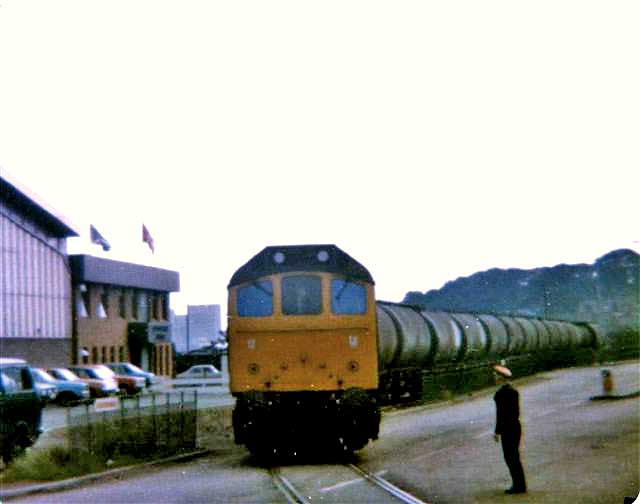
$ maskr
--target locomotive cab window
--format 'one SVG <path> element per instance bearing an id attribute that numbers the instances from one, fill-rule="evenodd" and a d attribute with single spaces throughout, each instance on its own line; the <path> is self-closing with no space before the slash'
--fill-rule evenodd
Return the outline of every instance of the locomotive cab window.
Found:
<path id="1" fill-rule="evenodd" d="M 299 275 L 282 278 L 282 313 L 285 315 L 309 315 L 320 314 L 322 310 L 321 283 L 321 278 L 314 275 Z"/>
<path id="2" fill-rule="evenodd" d="M 237 312 L 240 317 L 264 317 L 273 315 L 273 293 L 272 282 L 269 280 L 263 280 L 254 282 L 247 286 L 239 288 L 237 294 Z"/>
<path id="3" fill-rule="evenodd" d="M 365 314 L 367 307 L 367 300 L 366 289 L 364 285 L 352 282 L 342 279 L 333 279 L 331 282 L 331 300 L 332 312 L 336 314 Z"/>

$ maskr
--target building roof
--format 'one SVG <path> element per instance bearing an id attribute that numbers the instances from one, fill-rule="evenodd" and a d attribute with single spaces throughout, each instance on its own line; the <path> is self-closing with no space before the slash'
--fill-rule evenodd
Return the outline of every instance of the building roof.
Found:
<path id="1" fill-rule="evenodd" d="M 178 292 L 180 288 L 179 281 L 179 272 L 130 263 L 117 261 L 86 255 L 69 255 L 73 283 L 92 283 L 113 285 L 165 292 Z"/>
<path id="2" fill-rule="evenodd" d="M 264 249 L 235 272 L 230 281 L 228 288 L 239 284 L 256 280 L 262 277 L 273 274 L 296 271 L 300 272 L 312 271 L 327 272 L 341 274 L 351 279 L 363 281 L 373 284 L 373 279 L 368 270 L 362 265 L 335 245 L 303 245 L 271 246 Z"/>
<path id="3" fill-rule="evenodd" d="M 75 228 L 68 219 L 54 209 L 47 203 L 34 193 L 9 176 L 6 171 L 0 167 L 0 197 L 9 205 L 21 211 L 46 229 L 54 236 L 61 238 L 75 236 L 79 236 L 79 232 Z"/>

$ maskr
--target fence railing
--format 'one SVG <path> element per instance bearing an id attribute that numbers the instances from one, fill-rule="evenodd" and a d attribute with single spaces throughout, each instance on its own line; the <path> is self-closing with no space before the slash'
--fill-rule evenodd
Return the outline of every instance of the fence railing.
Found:
<path id="1" fill-rule="evenodd" d="M 98 401 L 80 408 L 67 409 L 67 418 L 69 447 L 73 450 L 83 450 L 109 458 L 129 455 L 137 457 L 152 455 L 166 456 L 195 449 L 197 445 L 197 431 L 198 401 L 197 390 L 185 392 L 156 394 L 150 396 L 130 398 L 123 397 L 109 404 Z"/>

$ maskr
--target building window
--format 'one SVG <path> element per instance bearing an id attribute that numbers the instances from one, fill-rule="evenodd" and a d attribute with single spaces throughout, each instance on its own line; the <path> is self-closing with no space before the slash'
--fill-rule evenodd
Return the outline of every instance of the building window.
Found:
<path id="1" fill-rule="evenodd" d="M 98 319 L 104 319 L 108 318 L 109 304 L 109 294 L 106 288 L 100 292 L 96 309 L 96 315 Z"/>
<path id="2" fill-rule="evenodd" d="M 130 302 L 132 319 L 134 320 L 138 320 L 139 316 L 139 312 L 137 300 L 138 295 L 136 291 L 132 291 L 130 295 Z"/>
<path id="3" fill-rule="evenodd" d="M 111 346 L 110 349 L 110 362 L 116 362 L 116 348 L 115 346 Z"/>
<path id="4" fill-rule="evenodd" d="M 101 354 L 102 358 L 101 362 L 103 363 L 107 362 L 107 349 L 104 345 L 101 349 Z"/>
<path id="5" fill-rule="evenodd" d="M 98 348 L 96 347 L 92 347 L 92 362 L 93 364 L 98 363 Z"/>
<path id="6" fill-rule="evenodd" d="M 168 302 L 169 298 L 167 294 L 161 294 L 160 302 L 161 304 L 161 320 L 168 320 Z"/>
<path id="7" fill-rule="evenodd" d="M 137 292 L 135 301 L 134 306 L 136 308 L 135 319 L 141 321 L 149 321 L 150 308 L 149 304 L 149 295 L 144 292 Z"/>
<path id="8" fill-rule="evenodd" d="M 151 308 L 151 318 L 154 320 L 159 320 L 159 295 L 155 294 L 151 294 L 150 296 Z"/>
<path id="9" fill-rule="evenodd" d="M 75 294 L 76 312 L 78 318 L 87 318 L 89 315 L 89 299 L 86 286 L 81 284 L 77 289 Z"/>
<path id="10" fill-rule="evenodd" d="M 125 361 L 125 357 L 124 348 L 123 346 L 119 346 L 118 348 L 119 358 L 119 362 L 123 362 Z"/>
<path id="11" fill-rule="evenodd" d="M 127 317 L 126 304 L 126 293 L 124 289 L 119 291 L 119 316 L 124 319 L 128 318 Z"/>

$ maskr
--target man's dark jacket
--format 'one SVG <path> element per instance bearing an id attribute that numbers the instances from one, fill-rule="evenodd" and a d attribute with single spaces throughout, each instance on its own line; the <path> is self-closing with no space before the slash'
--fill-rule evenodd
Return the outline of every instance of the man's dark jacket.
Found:
<path id="1" fill-rule="evenodd" d="M 505 384 L 497 391 L 494 397 L 497 411 L 495 433 L 504 436 L 515 435 L 520 436 L 521 428 L 519 418 L 519 393 L 509 384 Z"/>

